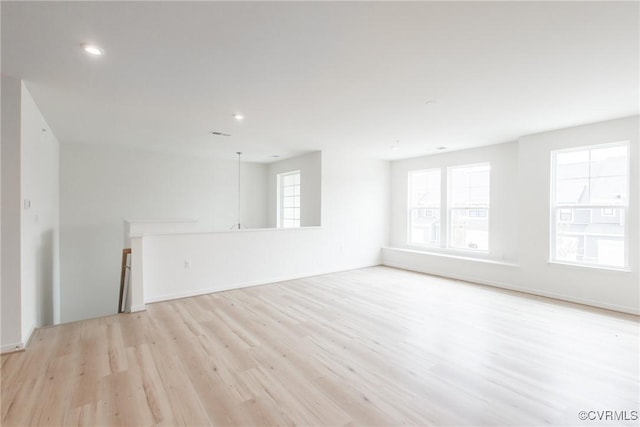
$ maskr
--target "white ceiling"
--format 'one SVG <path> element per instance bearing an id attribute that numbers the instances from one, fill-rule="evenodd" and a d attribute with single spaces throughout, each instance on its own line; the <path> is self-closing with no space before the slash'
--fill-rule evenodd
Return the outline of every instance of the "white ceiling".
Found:
<path id="1" fill-rule="evenodd" d="M 639 113 L 639 2 L 192 2 L 2 2 L 2 73 L 23 78 L 60 142 L 125 145 L 230 157 L 239 149 L 247 160 L 269 162 L 273 153 L 286 156 L 305 151 L 341 147 L 378 158 L 391 159 L 434 153 L 439 145 L 457 149 L 511 141 L 522 135 Z M 106 53 L 101 57 L 87 57 L 80 44 L 90 42 L 100 45 Z M 217 137 L 207 134 L 212 130 L 230 133 L 232 137 Z M 239 124 L 231 115 L 241 111 L 247 118 Z M 400 150 L 391 151 L 397 140 Z"/>

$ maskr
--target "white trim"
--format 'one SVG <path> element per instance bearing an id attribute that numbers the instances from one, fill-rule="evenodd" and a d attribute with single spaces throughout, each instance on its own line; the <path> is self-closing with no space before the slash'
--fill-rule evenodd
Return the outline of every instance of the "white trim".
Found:
<path id="1" fill-rule="evenodd" d="M 548 264 L 553 265 L 567 266 L 581 268 L 588 268 L 600 270 L 613 271 L 628 273 L 632 273 L 632 270 L 628 268 L 612 266 L 598 264 L 598 265 L 566 261 L 558 260 L 548 260 Z"/>
<path id="2" fill-rule="evenodd" d="M 566 302 L 584 305 L 601 309 L 605 309 L 628 314 L 636 315 L 640 315 L 640 310 L 634 310 L 627 307 L 614 304 L 603 303 L 599 301 L 582 298 L 578 298 L 564 294 L 561 294 L 536 290 L 525 289 L 503 282 L 480 280 L 476 278 L 462 274 L 446 274 L 429 272 L 424 269 L 420 270 L 413 266 L 401 263 L 394 262 L 388 263 L 383 260 L 383 265 L 385 266 L 407 270 L 440 277 L 450 278 L 484 286 L 488 286 L 496 288 L 519 292 L 524 294 L 549 298 Z M 389 249 L 397 250 L 394 247 Z"/>
<path id="3" fill-rule="evenodd" d="M 146 305 L 144 304 L 140 305 L 133 306 L 131 307 L 129 312 L 131 313 L 143 311 L 146 311 Z"/>
<path id="4" fill-rule="evenodd" d="M 32 325 L 29 330 L 25 337 L 22 338 L 24 338 L 23 345 L 24 348 L 27 348 L 35 331 L 35 325 Z"/>
<path id="5" fill-rule="evenodd" d="M 491 259 L 485 258 L 480 258 L 456 255 L 444 253 L 407 249 L 403 248 L 389 247 L 383 247 L 382 250 L 387 250 L 408 253 L 439 257 L 460 260 L 476 262 L 511 267 L 519 268 L 520 264 L 512 262 Z"/>
<path id="6" fill-rule="evenodd" d="M 190 297 L 243 288 L 277 283 L 306 278 L 345 271 L 349 271 L 381 265 L 380 263 L 372 264 L 369 263 L 365 265 L 357 266 L 346 269 L 320 271 L 312 273 L 277 277 L 268 279 L 245 282 L 220 287 L 199 289 L 199 290 L 183 292 L 168 294 L 152 297 L 145 299 L 145 303 L 153 303 Z"/>
<path id="7" fill-rule="evenodd" d="M 14 344 L 10 344 L 2 345 L 0 348 L 0 354 L 6 354 L 15 352 L 22 351 L 26 348 L 25 347 L 23 343 L 12 343 Z"/>
<path id="8" fill-rule="evenodd" d="M 29 331 L 27 335 L 25 341 L 11 344 L 6 344 L 0 347 L 0 354 L 13 353 L 17 351 L 21 351 L 27 348 L 33 337 L 33 333 L 34 333 L 36 329 L 33 325 Z"/>
<path id="9" fill-rule="evenodd" d="M 22 342 L 7 344 L 0 346 L 0 354 L 10 353 L 25 350 L 28 346 L 32 338 L 36 328 L 32 325 L 30 329 L 26 335 L 26 339 Z"/>

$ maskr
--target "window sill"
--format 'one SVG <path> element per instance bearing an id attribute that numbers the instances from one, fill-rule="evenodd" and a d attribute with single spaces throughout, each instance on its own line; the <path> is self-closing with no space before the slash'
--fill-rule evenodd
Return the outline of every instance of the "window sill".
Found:
<path id="1" fill-rule="evenodd" d="M 490 252 L 487 250 L 464 248 L 444 247 L 437 245 L 407 243 L 407 250 L 422 253 L 427 253 L 436 254 L 453 257 L 460 257 L 472 259 L 489 260 L 490 258 Z"/>
<path id="2" fill-rule="evenodd" d="M 465 255 L 460 254 L 437 252 L 436 251 L 424 250 L 409 249 L 394 247 L 384 247 L 382 249 L 400 252 L 432 256 L 458 260 L 469 261 L 504 266 L 520 268 L 518 263 L 496 260 L 485 258 L 469 256 L 465 256 L 469 252 L 464 252 Z M 482 253 L 482 255 L 486 255 L 488 253 Z"/>
<path id="3" fill-rule="evenodd" d="M 546 262 L 551 265 L 555 265 L 567 267 L 572 267 L 594 269 L 596 270 L 613 271 L 625 273 L 631 273 L 632 271 L 631 269 L 624 267 L 618 267 L 600 266 L 569 262 L 567 261 L 554 261 L 550 260 Z"/>

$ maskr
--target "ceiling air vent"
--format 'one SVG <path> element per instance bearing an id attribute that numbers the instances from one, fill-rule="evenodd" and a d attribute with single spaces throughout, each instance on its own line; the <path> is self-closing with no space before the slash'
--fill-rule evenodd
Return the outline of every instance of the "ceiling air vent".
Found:
<path id="1" fill-rule="evenodd" d="M 230 134 L 217 131 L 211 131 L 208 133 L 217 136 L 223 136 L 227 137 L 231 136 Z"/>

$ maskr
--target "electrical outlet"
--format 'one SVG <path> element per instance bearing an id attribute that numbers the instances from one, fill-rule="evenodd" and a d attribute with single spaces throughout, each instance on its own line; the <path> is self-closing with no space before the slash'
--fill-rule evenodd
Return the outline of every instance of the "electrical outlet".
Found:
<path id="1" fill-rule="evenodd" d="M 184 268 L 187 269 L 191 268 L 191 261 L 189 260 L 185 260 L 184 263 Z"/>

